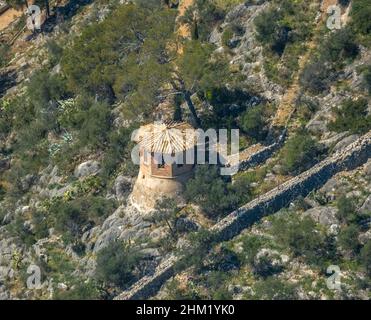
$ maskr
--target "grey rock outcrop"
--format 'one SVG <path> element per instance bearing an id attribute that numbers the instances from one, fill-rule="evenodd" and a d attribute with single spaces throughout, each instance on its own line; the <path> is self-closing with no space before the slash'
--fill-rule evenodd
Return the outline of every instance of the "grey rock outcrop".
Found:
<path id="1" fill-rule="evenodd" d="M 360 212 L 371 212 L 371 195 L 369 195 L 360 208 Z"/>
<path id="2" fill-rule="evenodd" d="M 98 173 L 100 169 L 100 165 L 99 162 L 93 160 L 89 160 L 78 165 L 75 169 L 74 174 L 76 178 L 84 177 Z"/>
<path id="3" fill-rule="evenodd" d="M 354 134 L 346 137 L 337 143 L 334 148 L 334 151 L 338 151 L 346 147 L 355 141 L 359 138 L 359 135 Z"/>
<path id="4" fill-rule="evenodd" d="M 120 201 L 124 200 L 131 190 L 132 186 L 132 181 L 133 183 L 132 178 L 121 175 L 119 175 L 116 179 L 114 183 L 114 191 L 116 198 Z"/>
<path id="5" fill-rule="evenodd" d="M 337 209 L 333 207 L 317 207 L 308 210 L 304 212 L 304 216 L 309 216 L 315 221 L 321 224 L 328 226 L 338 223 L 338 221 L 336 217 Z"/>

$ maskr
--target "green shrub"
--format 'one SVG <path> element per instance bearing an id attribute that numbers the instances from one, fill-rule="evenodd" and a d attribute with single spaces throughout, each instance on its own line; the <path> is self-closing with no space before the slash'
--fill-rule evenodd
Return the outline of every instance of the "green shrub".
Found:
<path id="1" fill-rule="evenodd" d="M 371 8 L 368 0 L 356 0 L 358 1 L 353 1 L 352 6 L 351 13 L 350 11 L 351 21 L 351 26 L 354 31 L 364 36 L 369 36 L 371 33 L 371 18 L 370 20 L 371 12 Z"/>
<path id="2" fill-rule="evenodd" d="M 368 241 L 364 246 L 361 251 L 361 256 L 360 254 L 361 262 L 365 270 L 368 277 L 371 277 L 371 242 L 369 239 Z"/>
<path id="3" fill-rule="evenodd" d="M 60 199 L 54 202 L 49 209 L 50 215 L 53 220 L 53 225 L 57 231 L 61 232 L 67 241 L 74 241 L 82 235 L 82 229 L 88 225 L 102 223 L 106 217 L 112 213 L 116 206 L 114 202 L 101 197 L 91 196 L 82 196 L 82 197 L 66 202 Z"/>
<path id="4" fill-rule="evenodd" d="M 217 168 L 213 166 L 202 165 L 197 167 L 195 177 L 189 180 L 186 186 L 185 195 L 187 200 L 201 206 L 208 216 L 215 218 L 231 210 L 237 206 L 238 200 L 236 196 L 229 191 L 228 185 L 219 174 Z"/>
<path id="5" fill-rule="evenodd" d="M 331 73 L 333 72 L 328 65 L 327 65 L 322 61 L 318 59 L 314 59 L 314 60 L 307 64 L 304 68 L 300 76 L 300 83 L 303 87 L 305 89 L 311 92 L 311 93 L 318 94 L 328 89 L 331 82 L 330 77 Z"/>
<path id="6" fill-rule="evenodd" d="M 36 109 L 43 112 L 44 115 L 47 111 L 49 114 L 53 113 L 53 114 L 57 111 L 56 106 L 57 101 L 69 96 L 69 93 L 67 89 L 65 80 L 62 76 L 58 75 L 51 75 L 47 70 L 43 69 L 44 70 L 36 71 L 31 77 L 27 87 L 27 94 L 30 102 L 34 105 Z"/>
<path id="7" fill-rule="evenodd" d="M 240 126 L 246 133 L 248 135 L 255 139 L 259 140 L 263 139 L 266 135 L 265 124 L 266 126 L 266 120 L 264 116 L 264 111 L 263 106 L 259 105 L 261 106 L 256 106 L 248 109 L 245 113 L 243 113 L 241 117 Z"/>
<path id="8" fill-rule="evenodd" d="M 369 66 L 366 66 L 363 72 L 363 82 L 365 87 L 369 94 L 371 94 L 371 65 L 367 65 Z"/>
<path id="9" fill-rule="evenodd" d="M 230 42 L 234 35 L 233 30 L 230 28 L 226 28 L 223 33 L 222 36 L 222 42 L 223 46 L 228 47 L 226 48 L 230 47 Z"/>
<path id="10" fill-rule="evenodd" d="M 71 289 L 64 291 L 58 291 L 54 294 L 53 299 L 58 300 L 97 300 L 102 298 L 102 294 L 99 289 L 97 285 L 94 281 L 90 281 L 88 282 L 80 282 L 75 284 Z"/>
<path id="11" fill-rule="evenodd" d="M 303 218 L 299 217 L 295 212 L 290 214 L 281 216 L 273 220 L 273 226 L 272 233 L 284 248 L 290 248 L 294 256 L 299 257 L 303 257 L 308 263 L 319 266 L 322 268 L 326 261 L 336 261 L 337 258 L 334 243 L 334 239 L 331 237 L 327 237 L 317 226 L 313 219 L 307 216 Z"/>
<path id="12" fill-rule="evenodd" d="M 6 66 L 9 60 L 10 49 L 8 45 L 0 43 L 0 68 Z"/>
<path id="13" fill-rule="evenodd" d="M 17 216 L 15 220 L 10 224 L 6 226 L 11 235 L 14 236 L 19 239 L 21 244 L 23 244 L 27 247 L 31 247 L 32 245 L 36 243 L 37 240 L 34 235 L 30 227 L 26 222 L 26 221 L 23 217 Z"/>
<path id="14" fill-rule="evenodd" d="M 338 199 L 337 204 L 338 211 L 337 214 L 337 218 L 343 223 L 349 224 L 353 223 L 357 221 L 357 216 L 356 207 L 355 203 L 353 199 L 347 198 L 343 196 Z"/>
<path id="15" fill-rule="evenodd" d="M 340 108 L 335 109 L 335 113 L 336 119 L 328 125 L 329 129 L 338 132 L 349 131 L 353 133 L 358 133 L 360 134 L 365 133 L 371 129 L 371 117 L 368 113 L 368 101 L 365 99 L 359 98 L 361 99 L 355 100 L 349 99 L 342 103 Z"/>
<path id="16" fill-rule="evenodd" d="M 321 60 L 324 61 L 333 63 L 337 66 L 341 67 L 341 63 L 348 60 L 351 61 L 356 58 L 359 52 L 358 44 L 357 46 L 356 42 L 355 37 L 353 33 L 349 28 L 344 28 L 346 29 L 341 29 L 333 33 L 327 38 L 320 51 Z"/>
<path id="17" fill-rule="evenodd" d="M 120 287 L 118 288 L 124 289 L 130 286 L 137 278 L 138 264 L 141 258 L 141 254 L 139 252 L 123 242 L 120 241 L 112 243 L 98 252 L 97 259 L 96 276 L 99 281 L 102 281 L 110 285 Z"/>
<path id="18" fill-rule="evenodd" d="M 191 28 L 192 34 L 192 39 L 199 39 L 203 41 L 207 41 L 213 29 L 225 16 L 225 12 L 212 1 L 204 0 L 196 0 L 193 5 L 188 8 L 185 14 L 182 18 L 182 22 L 187 24 Z"/>
<path id="19" fill-rule="evenodd" d="M 131 160 L 131 151 L 134 146 L 134 142 L 131 141 L 131 135 L 133 131 L 132 127 L 127 128 L 121 128 L 117 131 L 110 132 L 108 139 L 108 145 L 103 158 L 101 176 L 105 179 L 107 179 L 114 174 L 120 165 L 124 163 L 124 168 L 120 168 L 120 171 L 133 176 L 137 175 L 137 168 L 135 168 L 133 163 Z"/>
<path id="20" fill-rule="evenodd" d="M 286 45 L 289 40 L 288 35 L 290 28 L 287 26 L 280 24 L 280 20 L 284 17 L 282 11 L 277 8 L 271 8 L 268 10 L 264 11 L 259 15 L 255 18 L 254 22 L 257 33 L 257 40 L 264 44 L 269 46 L 273 51 L 280 55 L 282 55 Z"/>
<path id="21" fill-rule="evenodd" d="M 283 0 L 285 1 L 274 2 L 269 9 L 264 11 L 255 18 L 254 22 L 257 36 L 257 40 L 267 47 L 276 55 L 283 56 L 284 53 L 289 46 L 303 43 L 311 33 L 313 26 L 314 11 L 306 1 L 295 1 Z"/>
<path id="22" fill-rule="evenodd" d="M 243 257 L 245 261 L 251 265 L 255 262 L 254 261 L 256 255 L 260 249 L 264 246 L 265 242 L 262 237 L 261 237 L 254 235 L 249 235 L 243 239 Z"/>
<path id="23" fill-rule="evenodd" d="M 288 174 L 297 174 L 303 171 L 308 169 L 315 163 L 318 158 L 320 154 L 320 147 L 316 141 L 305 131 L 300 131 L 295 135 L 290 138 L 282 149 L 280 155 L 280 162 L 282 166 L 283 173 Z"/>
<path id="24" fill-rule="evenodd" d="M 264 255 L 254 261 L 253 266 L 253 272 L 257 275 L 261 277 L 266 278 L 275 274 L 279 273 L 283 270 L 282 266 L 273 262 L 274 257 L 270 257 L 266 255 Z M 279 258 L 278 254 L 276 258 L 280 259 Z"/>
<path id="25" fill-rule="evenodd" d="M 49 237 L 49 232 L 48 227 L 47 218 L 44 212 L 38 211 L 35 212 L 33 212 L 32 217 L 32 223 L 34 226 L 33 230 L 32 230 L 34 234 L 36 239 L 40 239 Z"/>
<path id="26" fill-rule="evenodd" d="M 52 66 L 53 66 L 57 65 L 60 61 L 62 57 L 63 52 L 63 48 L 57 44 L 58 43 L 54 40 L 48 40 L 46 44 L 46 47 L 48 51 L 49 55 L 50 62 Z"/>
<path id="27" fill-rule="evenodd" d="M 174 279 L 171 279 L 166 286 L 167 297 L 166 298 L 170 300 L 199 300 L 201 299 L 200 294 L 196 291 L 194 287 L 189 284 L 190 283 L 186 284 L 186 288 L 184 288 L 184 284 L 181 284 L 178 280 Z"/>
<path id="28" fill-rule="evenodd" d="M 344 249 L 348 251 L 354 256 L 356 256 L 359 252 L 360 248 L 360 244 L 358 240 L 359 230 L 357 226 L 353 224 L 349 226 L 348 226 L 342 230 L 339 234 L 338 239 L 339 245 Z"/>
<path id="29" fill-rule="evenodd" d="M 274 277 L 270 277 L 261 281 L 260 281 L 254 285 L 254 289 L 255 293 L 251 298 L 255 299 L 266 300 L 294 300 L 299 298 L 296 292 L 296 288 L 294 284 L 291 284 L 287 282 Z"/>
<path id="30" fill-rule="evenodd" d="M 310 62 L 305 66 L 303 71 L 300 76 L 300 83 L 304 88 L 314 94 L 318 94 L 328 89 L 334 78 L 335 72 L 342 69 L 346 63 L 350 62 L 358 56 L 359 50 L 355 37 L 351 29 L 345 28 L 332 33 L 325 39 L 318 55 L 314 56 Z"/>
<path id="31" fill-rule="evenodd" d="M 103 145 L 107 140 L 108 133 L 110 132 L 111 126 L 111 111 L 109 107 L 106 103 L 94 103 L 91 107 L 84 115 L 80 130 L 79 131 L 79 144 L 83 146 L 89 146 L 93 148 L 97 148 Z"/>

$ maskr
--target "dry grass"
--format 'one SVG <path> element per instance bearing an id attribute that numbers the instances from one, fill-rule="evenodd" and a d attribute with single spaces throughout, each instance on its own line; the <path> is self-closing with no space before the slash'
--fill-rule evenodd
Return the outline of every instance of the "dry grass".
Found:
<path id="1" fill-rule="evenodd" d="M 23 14 L 23 10 L 15 10 L 17 9 L 10 8 L 2 14 L 0 16 L 0 31 L 3 30 L 9 26 L 12 22 Z"/>

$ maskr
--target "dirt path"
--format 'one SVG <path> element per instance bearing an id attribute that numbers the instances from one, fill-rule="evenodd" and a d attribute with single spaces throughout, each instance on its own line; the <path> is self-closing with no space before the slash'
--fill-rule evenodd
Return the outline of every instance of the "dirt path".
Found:
<path id="1" fill-rule="evenodd" d="M 1 31 L 8 27 L 15 19 L 19 17 L 23 14 L 23 10 L 18 10 L 11 8 L 0 15 L 0 31 Z"/>
<path id="2" fill-rule="evenodd" d="M 316 49 L 317 45 L 317 40 L 316 36 L 320 29 L 327 16 L 327 10 L 329 6 L 337 4 L 337 0 L 323 0 L 320 9 L 322 13 L 321 19 L 319 21 L 313 32 L 313 38 L 308 42 L 305 54 L 300 57 L 298 63 L 299 65 L 298 70 L 295 75 L 292 84 L 288 89 L 284 95 L 278 107 L 277 112 L 272 121 L 272 127 L 283 127 L 287 125 L 291 117 L 295 111 L 295 100 L 299 93 L 300 87 L 299 82 L 301 73 L 305 66 L 312 56 L 312 52 Z"/>
<path id="3" fill-rule="evenodd" d="M 184 16 L 186 11 L 194 2 L 194 0 L 182 0 L 180 3 L 178 10 L 179 12 L 178 17 L 180 17 Z M 187 38 L 191 36 L 191 31 L 188 25 L 185 25 L 183 24 L 179 26 L 178 30 L 178 34 L 180 37 Z"/>

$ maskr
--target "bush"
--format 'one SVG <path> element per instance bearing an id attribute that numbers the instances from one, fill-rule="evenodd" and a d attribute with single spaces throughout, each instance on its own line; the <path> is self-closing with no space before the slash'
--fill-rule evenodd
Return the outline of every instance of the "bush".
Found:
<path id="1" fill-rule="evenodd" d="M 334 239 L 323 234 L 316 224 L 313 219 L 307 216 L 301 219 L 294 211 L 294 213 L 276 218 L 273 222 L 272 234 L 274 234 L 281 245 L 286 248 L 290 248 L 295 257 L 302 257 L 309 263 L 314 265 L 323 266 L 325 261 L 329 260 L 333 261 L 337 258 L 335 249 L 334 248 Z"/>
<path id="2" fill-rule="evenodd" d="M 369 36 L 371 32 L 371 18 L 370 20 L 371 12 L 371 7 L 368 0 L 356 0 L 358 1 L 353 1 L 352 6 L 351 13 L 350 11 L 351 21 L 351 26 L 354 31 L 360 34 L 365 36 Z"/>
<path id="3" fill-rule="evenodd" d="M 256 258 L 253 264 L 253 272 L 257 275 L 261 277 L 266 278 L 275 274 L 279 273 L 283 270 L 283 266 L 280 264 L 275 262 L 274 260 L 279 259 L 280 259 L 280 255 L 271 256 L 265 255 L 260 256 L 262 257 Z"/>
<path id="4" fill-rule="evenodd" d="M 200 295 L 199 294 L 191 284 L 189 283 L 184 284 L 173 278 L 174 279 L 170 280 L 166 286 L 166 289 L 167 295 L 166 299 L 171 300 L 197 300 L 201 299 Z"/>
<path id="5" fill-rule="evenodd" d="M 193 5 L 188 8 L 185 14 L 182 18 L 182 22 L 188 24 L 192 31 L 192 39 L 199 39 L 203 41 L 207 41 L 213 29 L 217 24 L 220 20 L 221 22 L 224 17 L 225 13 L 222 9 L 215 5 L 214 1 L 202 0 L 196 0 Z"/>
<path id="6" fill-rule="evenodd" d="M 285 49 L 286 45 L 289 40 L 289 33 L 291 30 L 290 26 L 280 24 L 280 21 L 283 17 L 282 10 L 278 10 L 277 8 L 272 8 L 268 10 L 263 12 L 258 16 L 256 17 L 254 21 L 257 33 L 257 40 L 264 44 L 269 46 L 271 49 L 273 51 L 279 55 L 282 55 Z"/>
<path id="7" fill-rule="evenodd" d="M 346 7 L 349 5 L 350 1 L 351 0 L 340 0 L 338 1 L 341 6 Z"/>
<path id="8" fill-rule="evenodd" d="M 70 289 L 66 291 L 58 291 L 54 294 L 53 298 L 56 300 L 97 300 L 102 298 L 102 294 L 99 289 L 96 283 L 90 281 L 86 283 L 82 282 L 76 284 Z"/>
<path id="9" fill-rule="evenodd" d="M 342 66 L 341 64 L 343 61 L 350 60 L 350 61 L 357 57 L 359 50 L 357 43 L 356 45 L 355 37 L 353 33 L 349 28 L 344 28 L 346 29 L 341 29 L 331 34 L 326 40 L 320 52 L 321 60 L 324 61 L 333 63 L 337 66 Z"/>
<path id="10" fill-rule="evenodd" d="M 9 52 L 10 54 L 9 46 L 5 44 L 0 43 L 0 68 L 6 66 L 9 60 Z"/>
<path id="11" fill-rule="evenodd" d="M 349 224 L 356 222 L 357 219 L 356 206 L 353 200 L 353 199 L 346 198 L 345 196 L 341 196 L 337 202 L 337 209 L 338 207 L 337 217 L 342 223 Z"/>
<path id="12" fill-rule="evenodd" d="M 371 93 L 371 65 L 367 65 L 369 66 L 366 66 L 364 71 L 363 72 L 363 81 L 365 88 L 368 92 L 370 95 Z"/>
<path id="13" fill-rule="evenodd" d="M 98 252 L 97 259 L 96 276 L 99 281 L 102 281 L 114 286 L 124 289 L 130 286 L 137 278 L 138 264 L 141 258 L 141 254 L 139 252 L 123 242 L 119 241 L 110 244 Z"/>
<path id="14" fill-rule="evenodd" d="M 52 75 L 46 70 L 37 71 L 33 74 L 27 87 L 27 94 L 29 99 L 36 109 L 44 113 L 55 114 L 57 110 L 56 102 L 69 96 L 69 93 L 67 89 L 65 80 L 59 75 Z"/>
<path id="15" fill-rule="evenodd" d="M 229 48 L 231 44 L 230 42 L 234 35 L 232 28 L 226 28 L 223 33 L 222 36 L 222 42 L 223 46 Z"/>
<path id="16" fill-rule="evenodd" d="M 291 300 L 298 299 L 298 296 L 296 292 L 295 286 L 294 284 L 290 284 L 286 281 L 283 281 L 277 278 L 273 277 L 268 278 L 263 280 L 255 284 L 254 288 L 255 294 L 252 298 L 262 299 L 267 300 Z"/>
<path id="17" fill-rule="evenodd" d="M 250 235 L 243 239 L 243 257 L 245 261 L 251 265 L 255 262 L 254 261 L 255 257 L 259 250 L 260 249 L 262 248 L 264 244 L 264 240 L 260 237 L 255 235 Z"/>
<path id="18" fill-rule="evenodd" d="M 200 165 L 196 170 L 195 177 L 189 180 L 186 186 L 185 195 L 186 199 L 201 206 L 208 216 L 215 218 L 226 212 L 235 208 L 238 203 L 237 197 L 229 191 L 228 185 L 218 173 L 218 169 L 214 166 Z"/>
<path id="19" fill-rule="evenodd" d="M 371 117 L 368 113 L 368 100 L 360 98 L 362 99 L 355 100 L 349 99 L 342 103 L 341 107 L 335 110 L 336 120 L 329 124 L 329 129 L 338 132 L 349 131 L 353 133 L 361 134 L 365 133 L 371 129 Z"/>
<path id="20" fill-rule="evenodd" d="M 102 197 L 88 196 L 84 196 L 68 202 L 65 202 L 61 199 L 54 202 L 49 209 L 50 215 L 54 221 L 54 225 L 57 231 L 61 232 L 66 240 L 70 241 L 74 241 L 82 235 L 83 228 L 87 226 L 102 223 L 106 217 L 112 213 L 115 208 L 115 203 Z"/>
<path id="21" fill-rule="evenodd" d="M 359 230 L 357 226 L 353 224 L 349 226 L 348 226 L 339 233 L 338 239 L 339 245 L 344 249 L 350 252 L 352 256 L 356 256 L 359 252 L 360 248 L 360 244 L 358 240 Z"/>
<path id="22" fill-rule="evenodd" d="M 0 202 L 3 201 L 4 197 L 6 193 L 6 191 L 2 184 L 0 184 Z M 0 222 L 1 222 L 3 217 L 1 215 L 0 218 Z"/>
<path id="23" fill-rule="evenodd" d="M 303 87 L 305 89 L 311 92 L 311 93 L 318 94 L 328 89 L 329 85 L 331 81 L 331 75 L 332 71 L 329 66 L 319 59 L 315 59 L 305 66 L 300 76 L 300 83 Z"/>
<path id="24" fill-rule="evenodd" d="M 106 103 L 99 103 L 99 102 L 92 105 L 90 109 L 87 112 L 83 114 L 83 119 L 79 133 L 79 141 L 80 145 L 85 146 L 89 146 L 95 148 L 102 147 L 106 141 L 111 128 L 111 111 L 109 107 Z"/>
<path id="25" fill-rule="evenodd" d="M 60 61 L 62 57 L 63 52 L 63 48 L 57 44 L 54 40 L 48 40 L 46 44 L 47 49 L 49 53 L 49 57 L 51 65 L 53 66 L 57 65 Z"/>
<path id="26" fill-rule="evenodd" d="M 287 142 L 281 151 L 280 157 L 280 161 L 282 165 L 283 173 L 288 174 L 298 174 L 303 171 L 309 169 L 317 160 L 320 153 L 320 147 L 316 141 L 305 131 L 299 131 L 296 135 L 291 137 Z"/>
<path id="27" fill-rule="evenodd" d="M 246 112 L 242 114 L 240 124 L 241 129 L 243 129 L 246 133 L 248 135 L 255 139 L 260 140 L 266 136 L 266 132 L 265 128 L 266 120 L 265 121 L 263 106 L 254 106 L 256 107 L 249 108 Z"/>
<path id="28" fill-rule="evenodd" d="M 137 168 L 134 168 L 134 165 L 131 160 L 131 151 L 135 145 L 131 140 L 131 134 L 134 128 L 130 127 L 128 128 L 121 128 L 117 131 L 111 132 L 108 137 L 108 145 L 103 158 L 101 176 L 105 179 L 107 179 L 115 173 L 120 164 L 124 163 L 125 167 L 120 171 L 124 171 L 124 174 L 128 174 L 133 176 L 137 174 Z"/>
<path id="29" fill-rule="evenodd" d="M 361 261 L 362 264 L 365 270 L 368 277 L 371 277 L 371 241 L 369 240 L 364 246 L 361 251 L 360 257 Z"/>
<path id="30" fill-rule="evenodd" d="M 318 94 L 329 88 L 331 82 L 335 79 L 334 75 L 336 70 L 340 70 L 344 67 L 344 63 L 348 63 L 357 57 L 359 50 L 357 43 L 356 43 L 354 34 L 349 28 L 345 28 L 332 33 L 330 35 L 324 42 L 318 56 L 315 56 L 305 67 L 300 76 L 300 83 L 305 89 L 315 94 Z"/>

